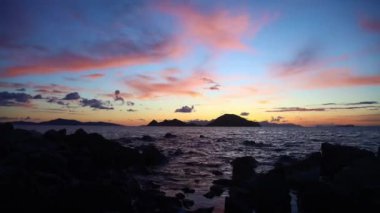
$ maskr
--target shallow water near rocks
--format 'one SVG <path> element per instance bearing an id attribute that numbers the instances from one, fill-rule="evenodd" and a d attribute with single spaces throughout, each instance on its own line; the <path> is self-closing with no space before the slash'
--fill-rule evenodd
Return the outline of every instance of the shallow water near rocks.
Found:
<path id="1" fill-rule="evenodd" d="M 356 127 L 344 128 L 340 127 L 320 128 L 280 127 L 247 127 L 243 128 L 235 127 L 127 127 L 80 126 L 15 126 L 24 129 L 35 130 L 42 133 L 50 129 L 67 129 L 69 134 L 80 128 L 90 133 L 98 133 L 109 139 L 125 138 L 119 142 L 126 146 L 135 146 L 153 143 L 169 157 L 169 163 L 155 169 L 152 175 L 138 177 L 143 182 L 152 181 L 160 185 L 162 190 L 169 196 L 173 196 L 186 186 L 196 191 L 192 194 L 186 194 L 186 198 L 195 201 L 194 208 L 215 206 L 214 212 L 223 212 L 224 206 L 224 197 L 229 194 L 225 191 L 221 197 L 216 197 L 212 199 L 208 199 L 203 196 L 209 189 L 214 179 L 231 178 L 231 167 L 230 162 L 237 157 L 246 156 L 253 156 L 259 163 L 256 172 L 264 172 L 272 168 L 274 163 L 280 156 L 287 155 L 297 158 L 301 158 L 312 152 L 320 151 L 320 144 L 326 142 L 359 147 L 376 152 L 380 144 L 380 127 Z M 156 139 L 152 142 L 146 142 L 138 139 L 144 135 L 148 135 Z M 172 138 L 164 138 L 165 133 L 170 133 L 177 136 Z M 223 175 L 214 175 L 221 172 Z"/>

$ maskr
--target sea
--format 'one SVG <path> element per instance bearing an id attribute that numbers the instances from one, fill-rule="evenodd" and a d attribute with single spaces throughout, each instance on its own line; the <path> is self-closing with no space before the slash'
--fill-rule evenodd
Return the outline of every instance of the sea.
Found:
<path id="1" fill-rule="evenodd" d="M 34 130 L 42 133 L 50 129 L 66 129 L 68 133 L 72 133 L 81 128 L 90 133 L 98 133 L 108 139 L 115 139 L 124 146 L 132 147 L 154 143 L 169 159 L 168 163 L 153 170 L 152 174 L 136 177 L 143 183 L 153 182 L 161 186 L 160 190 L 165 192 L 169 196 L 173 196 L 183 188 L 188 187 L 195 190 L 195 193 L 185 195 L 189 199 L 194 200 L 195 204 L 192 209 L 214 207 L 214 212 L 224 212 L 224 200 L 228 192 L 223 193 L 222 196 L 209 199 L 203 196 L 209 189 L 213 180 L 224 178 L 231 178 L 232 169 L 230 164 L 233 159 L 244 156 L 252 156 L 260 163 L 255 172 L 265 172 L 271 169 L 280 156 L 290 156 L 296 158 L 302 158 L 311 153 L 320 151 L 321 144 L 325 142 L 353 146 L 377 152 L 380 142 L 380 127 L 125 127 L 103 126 L 25 126 L 16 126 L 16 127 L 30 130 Z M 146 142 L 138 139 L 146 134 L 156 139 L 152 142 Z M 173 138 L 164 138 L 166 132 L 177 136 Z"/>

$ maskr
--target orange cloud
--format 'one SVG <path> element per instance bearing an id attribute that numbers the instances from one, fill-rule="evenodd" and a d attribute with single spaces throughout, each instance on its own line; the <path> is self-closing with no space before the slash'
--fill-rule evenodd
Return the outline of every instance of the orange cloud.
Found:
<path id="1" fill-rule="evenodd" d="M 125 81 L 126 85 L 136 92 L 138 97 L 143 99 L 148 98 L 154 98 L 164 96 L 170 96 L 174 95 L 185 96 L 202 96 L 197 90 L 203 86 L 207 84 L 202 78 L 210 76 L 208 73 L 202 72 L 193 72 L 190 76 L 182 78 L 179 77 L 179 74 L 183 74 L 179 70 L 175 69 L 171 69 L 167 70 L 161 71 L 159 76 L 155 78 L 151 78 L 147 79 L 138 75 L 133 79 L 127 80 Z"/>
<path id="2" fill-rule="evenodd" d="M 165 5 L 159 8 L 164 12 L 174 16 L 180 21 L 180 24 L 183 28 L 182 36 L 185 41 L 191 40 L 209 47 L 215 50 L 247 50 L 248 46 L 244 42 L 247 37 L 252 38 L 254 34 L 258 32 L 261 28 L 276 16 L 270 15 L 266 15 L 254 22 L 251 21 L 251 18 L 247 12 L 241 11 L 234 13 L 224 10 L 218 10 L 211 13 L 205 13 L 195 8 L 182 6 L 178 7 L 170 6 Z"/>

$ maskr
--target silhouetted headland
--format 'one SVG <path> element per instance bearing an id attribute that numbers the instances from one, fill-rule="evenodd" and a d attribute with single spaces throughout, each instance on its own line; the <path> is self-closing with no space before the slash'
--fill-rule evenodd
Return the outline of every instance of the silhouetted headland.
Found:
<path id="1" fill-rule="evenodd" d="M 265 121 L 261 121 L 263 122 L 259 122 L 262 127 L 303 127 L 303 126 L 291 123 L 276 123 Z"/>
<path id="2" fill-rule="evenodd" d="M 250 121 L 246 119 L 236 115 L 232 114 L 225 114 L 221 116 L 210 122 L 207 126 L 213 126 L 218 127 L 216 126 L 225 127 L 259 127 L 260 125 L 258 122 Z"/>
<path id="3" fill-rule="evenodd" d="M 257 122 L 254 122 L 233 114 L 225 114 L 211 121 L 205 125 L 203 126 L 228 127 L 257 127 L 261 125 Z M 174 120 L 165 120 L 161 122 L 157 122 L 156 120 L 152 120 L 147 126 L 180 126 L 178 127 L 184 126 L 182 127 L 189 126 L 200 126 L 193 123 L 188 123 L 181 121 L 177 119 L 172 119 Z"/>
<path id="4" fill-rule="evenodd" d="M 122 125 L 106 122 L 82 122 L 75 120 L 71 120 L 59 118 L 53 120 L 41 122 L 34 122 L 18 121 L 12 122 L 13 124 L 18 125 L 53 125 L 72 126 L 122 126 Z"/>
<path id="5" fill-rule="evenodd" d="M 161 122 L 157 122 L 156 120 L 152 120 L 147 126 L 176 126 L 180 127 L 193 126 L 198 126 L 196 125 L 191 123 L 187 123 L 179 120 L 178 119 L 175 119 L 171 120 L 165 120 Z"/>

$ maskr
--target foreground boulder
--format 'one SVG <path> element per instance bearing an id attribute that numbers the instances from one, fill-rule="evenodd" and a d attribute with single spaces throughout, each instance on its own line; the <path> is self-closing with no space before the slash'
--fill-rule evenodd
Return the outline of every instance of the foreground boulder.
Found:
<path id="1" fill-rule="evenodd" d="M 253 210 L 258 213 L 263 212 L 291 212 L 289 192 L 292 188 L 297 198 L 298 212 L 314 213 L 323 212 L 377 212 L 380 208 L 380 159 L 372 152 L 353 147 L 324 143 L 321 147 L 321 152 L 312 153 L 300 160 L 285 156 L 281 157 L 275 165 L 275 168 L 264 174 L 257 174 L 252 171 L 252 157 L 248 157 L 238 158 L 233 161 L 233 171 L 232 180 L 218 180 L 213 182 L 229 187 L 229 197 L 226 198 L 225 205 L 225 212 L 252 212 Z"/>
<path id="2" fill-rule="evenodd" d="M 321 165 L 321 175 L 331 178 L 340 170 L 358 160 L 365 158 L 373 158 L 376 156 L 372 152 L 348 146 L 334 145 L 327 143 L 323 143 L 321 147 L 322 158 Z"/>
<path id="3" fill-rule="evenodd" d="M 166 158 L 155 146 L 149 145 L 133 149 L 124 147 L 117 143 L 107 140 L 98 134 L 89 134 L 80 129 L 73 134 L 67 136 L 65 130 L 56 131 L 51 129 L 44 134 L 39 134 L 31 131 L 14 129 L 10 124 L 0 125 L 0 212 L 179 212 L 182 208 L 181 204 L 177 198 L 167 197 L 162 192 L 155 190 L 143 190 L 135 179 L 134 174 L 165 162 Z"/>
<path id="4" fill-rule="evenodd" d="M 226 198 L 225 203 L 225 212 L 242 212 L 242 213 L 255 211 L 256 212 L 290 212 L 290 203 L 289 188 L 285 178 L 284 173 L 281 169 L 276 169 L 264 174 L 259 174 L 255 173 L 254 169 L 257 165 L 257 161 L 253 157 L 247 156 L 246 157 L 236 158 L 232 163 L 233 168 L 232 183 L 228 183 L 228 181 L 224 181 L 218 180 L 213 183 L 219 183 L 229 187 L 229 197 Z"/>
<path id="5" fill-rule="evenodd" d="M 253 157 L 249 156 L 245 156 L 245 157 L 236 158 L 236 159 L 232 161 L 233 172 L 232 173 L 232 180 L 238 183 L 244 181 L 248 181 L 255 177 L 255 173 L 254 169 L 257 165 L 257 162 Z"/>

